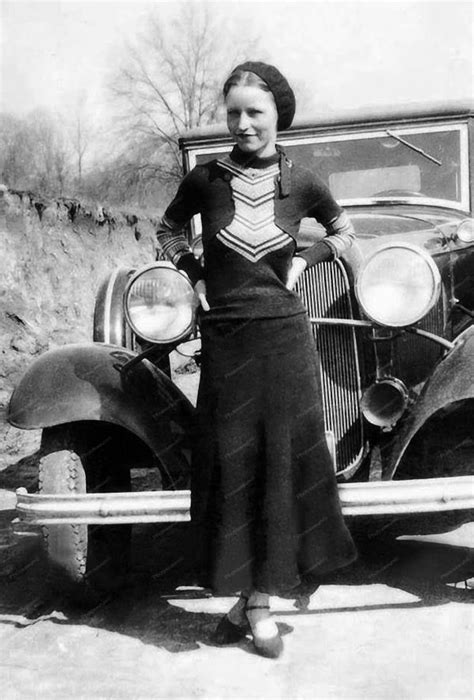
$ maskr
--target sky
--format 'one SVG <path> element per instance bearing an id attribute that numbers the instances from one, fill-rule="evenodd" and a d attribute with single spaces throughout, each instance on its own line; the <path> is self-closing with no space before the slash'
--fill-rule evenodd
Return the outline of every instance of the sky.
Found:
<path id="1" fill-rule="evenodd" d="M 254 33 L 258 34 L 267 59 L 276 64 L 291 81 L 303 83 L 316 108 L 334 111 L 343 107 L 473 97 L 473 2 L 424 0 L 401 1 L 325 0 L 273 2 L 219 0 L 219 8 L 228 18 L 246 22 Z M 21 114 L 40 106 L 63 112 L 79 97 L 100 112 L 104 109 L 107 80 L 120 59 L 124 44 L 146 26 L 149 13 L 153 10 L 164 18 L 171 17 L 180 3 L 159 1 L 152 2 L 104 0 L 0 0 L 1 81 L 0 86 L 1 110 Z"/>

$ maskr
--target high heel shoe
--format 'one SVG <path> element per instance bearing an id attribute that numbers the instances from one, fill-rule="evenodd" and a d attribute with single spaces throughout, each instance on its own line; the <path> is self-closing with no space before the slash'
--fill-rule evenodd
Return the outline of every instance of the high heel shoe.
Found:
<path id="1" fill-rule="evenodd" d="M 252 625 L 252 622 L 248 615 L 249 611 L 257 609 L 269 609 L 269 605 L 249 605 L 251 606 L 246 606 L 245 611 L 250 627 L 256 651 L 261 655 L 268 658 L 278 658 L 281 654 L 283 650 L 283 642 L 278 631 L 272 637 L 258 636 L 257 629 L 258 622 Z"/>

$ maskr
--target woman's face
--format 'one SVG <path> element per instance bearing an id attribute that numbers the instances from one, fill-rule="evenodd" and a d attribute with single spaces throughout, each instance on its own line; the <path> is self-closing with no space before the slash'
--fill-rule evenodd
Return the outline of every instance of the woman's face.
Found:
<path id="1" fill-rule="evenodd" d="M 270 156 L 276 152 L 275 143 L 276 143 L 278 114 L 272 93 L 263 90 L 255 86 L 235 86 L 230 89 L 225 100 L 227 115 L 227 125 L 231 134 L 241 151 L 263 157 Z"/>

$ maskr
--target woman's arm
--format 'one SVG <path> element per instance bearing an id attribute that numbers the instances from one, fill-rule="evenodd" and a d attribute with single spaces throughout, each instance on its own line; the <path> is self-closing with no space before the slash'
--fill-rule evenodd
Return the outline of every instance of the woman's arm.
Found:
<path id="1" fill-rule="evenodd" d="M 156 233 L 159 245 L 157 252 L 157 257 L 162 253 L 179 269 L 184 271 L 188 276 L 194 286 L 203 276 L 202 266 L 193 254 L 186 238 L 182 233 L 183 226 L 174 222 L 165 214 L 159 223 Z"/>
<path id="2" fill-rule="evenodd" d="M 305 269 L 321 262 L 335 259 L 339 257 L 347 250 L 351 247 L 355 237 L 355 233 L 352 225 L 346 213 L 342 210 L 341 213 L 326 226 L 327 237 L 322 240 L 317 241 L 314 245 L 296 253 L 294 257 L 289 271 L 286 285 L 289 290 L 293 289 L 299 277 Z"/>
<path id="3" fill-rule="evenodd" d="M 312 203 L 307 212 L 307 216 L 315 218 L 326 230 L 326 237 L 322 240 L 317 241 L 314 245 L 296 254 L 305 260 L 309 267 L 323 261 L 337 259 L 346 252 L 352 245 L 355 239 L 355 231 L 347 214 L 339 205 L 326 185 L 318 177 L 313 175 L 313 179 L 310 196 Z"/>
<path id="4" fill-rule="evenodd" d="M 346 212 L 342 208 L 339 214 L 325 225 L 327 237 L 324 241 L 332 250 L 334 258 L 338 258 L 351 247 L 355 239 L 355 232 L 352 224 Z"/>
<path id="5" fill-rule="evenodd" d="M 174 264 L 188 275 L 194 286 L 203 276 L 202 266 L 195 258 L 192 252 L 187 239 L 183 233 L 184 228 L 195 214 L 199 212 L 198 177 L 197 171 L 193 170 L 183 179 L 173 200 L 166 210 L 157 227 L 156 234 L 159 246 L 157 257 L 162 253 Z"/>
<path id="6" fill-rule="evenodd" d="M 308 197 L 310 204 L 305 215 L 313 217 L 324 226 L 327 235 L 324 239 L 320 239 L 306 249 L 298 250 L 292 261 L 289 271 L 286 285 L 288 289 L 293 289 L 299 277 L 306 268 L 328 260 L 334 260 L 346 252 L 352 245 L 355 238 L 355 232 L 351 222 L 345 211 L 340 207 L 323 181 L 312 173 L 307 172 L 311 180 Z"/>

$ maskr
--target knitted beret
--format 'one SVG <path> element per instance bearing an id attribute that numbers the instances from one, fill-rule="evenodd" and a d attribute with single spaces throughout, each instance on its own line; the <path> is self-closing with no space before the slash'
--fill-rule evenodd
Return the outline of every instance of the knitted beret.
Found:
<path id="1" fill-rule="evenodd" d="M 289 128 L 294 117 L 296 106 L 295 95 L 287 80 L 275 66 L 262 62 L 256 62 L 248 61 L 237 66 L 231 73 L 231 75 L 238 71 L 246 71 L 254 73 L 262 79 L 268 86 L 274 97 L 278 115 L 278 122 L 277 126 L 280 131 Z"/>

